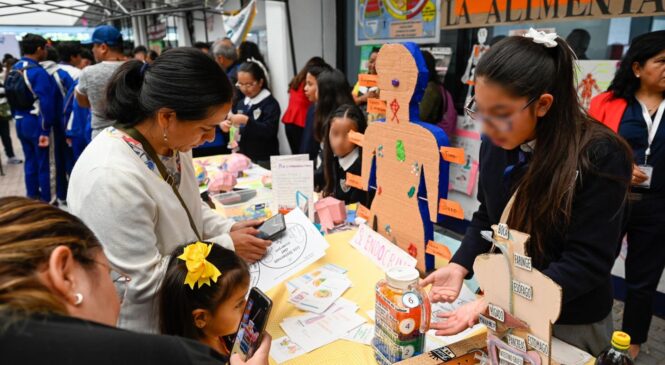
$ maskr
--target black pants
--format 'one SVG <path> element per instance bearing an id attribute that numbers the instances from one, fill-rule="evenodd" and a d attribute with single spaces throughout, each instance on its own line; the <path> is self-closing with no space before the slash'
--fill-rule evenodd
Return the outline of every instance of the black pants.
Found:
<path id="1" fill-rule="evenodd" d="M 303 128 L 291 123 L 292 124 L 285 124 L 285 130 L 286 134 L 292 154 L 298 154 L 300 149 L 301 141 L 303 136 L 304 128 Z"/>
<path id="2" fill-rule="evenodd" d="M 631 201 L 630 212 L 626 229 L 628 246 L 626 261 L 626 298 L 623 321 L 623 331 L 630 334 L 632 344 L 640 344 L 646 342 L 653 313 L 654 299 L 658 283 L 665 266 L 665 195 L 656 198 L 643 195 L 641 200 Z"/>
<path id="3" fill-rule="evenodd" d="M 7 157 L 11 158 L 15 157 L 11 138 L 10 133 L 10 119 L 6 118 L 0 117 L 0 138 L 2 141 Z"/>

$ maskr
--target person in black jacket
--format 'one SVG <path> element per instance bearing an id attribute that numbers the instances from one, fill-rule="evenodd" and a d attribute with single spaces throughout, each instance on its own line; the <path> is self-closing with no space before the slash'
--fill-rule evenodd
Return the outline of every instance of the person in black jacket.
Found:
<path id="1" fill-rule="evenodd" d="M 223 365 L 226 361 L 211 348 L 195 341 L 177 337 L 140 334 L 115 328 L 126 286 L 131 279 L 110 266 L 100 243 L 89 228 L 78 218 L 46 203 L 19 197 L 0 198 L 0 351 L 2 364 L 40 365 L 45 363 L 79 365 L 97 364 L 102 365 L 144 365 L 148 364 L 177 365 Z M 271 337 L 265 333 L 262 345 L 252 358 L 244 363 L 236 354 L 230 361 L 231 365 L 254 364 L 267 365 Z"/>
<path id="2" fill-rule="evenodd" d="M 359 202 L 368 206 L 367 197 L 368 192 L 346 185 L 346 174 L 349 173 L 360 176 L 362 167 L 362 149 L 351 142 L 348 135 L 352 131 L 363 134 L 367 126 L 366 118 L 360 109 L 352 104 L 344 104 L 335 110 L 326 124 L 323 155 L 323 167 L 325 183 L 322 192 L 324 197 L 331 196 L 348 204 Z"/>
<path id="3" fill-rule="evenodd" d="M 237 86 L 246 97 L 238 101 L 234 107 L 227 121 L 222 122 L 222 130 L 228 132 L 232 126 L 240 127 L 239 151 L 247 156 L 254 162 L 265 167 L 269 166 L 270 156 L 279 155 L 278 129 L 281 112 L 279 104 L 270 91 L 266 67 L 259 61 L 251 59 L 239 66 Z"/>
<path id="4" fill-rule="evenodd" d="M 452 301 L 457 297 L 464 278 L 472 275 L 474 261 L 477 256 L 490 250 L 492 244 L 482 238 L 480 232 L 497 223 L 511 196 L 516 196 L 507 223 L 510 228 L 529 234 L 531 238 L 526 248 L 535 268 L 561 286 L 563 293 L 561 313 L 552 330 L 555 336 L 595 355 L 610 343 L 613 326 L 611 315 L 612 303 L 611 270 L 625 218 L 625 209 L 632 168 L 629 147 L 608 128 L 590 119 L 579 104 L 574 81 L 574 55 L 565 41 L 557 37 L 532 30 L 524 37 L 509 37 L 496 44 L 481 59 L 476 69 L 476 97 L 466 109 L 468 116 L 477 121 L 482 121 L 486 138 L 481 145 L 478 199 L 481 204 L 474 216 L 460 247 L 446 267 L 439 269 L 424 280 L 423 285 L 433 284 L 430 295 L 434 301 Z M 462 330 L 478 319 L 478 313 L 488 306 L 475 303 L 444 316 L 448 320 L 432 324 L 439 334 L 451 334 Z"/>

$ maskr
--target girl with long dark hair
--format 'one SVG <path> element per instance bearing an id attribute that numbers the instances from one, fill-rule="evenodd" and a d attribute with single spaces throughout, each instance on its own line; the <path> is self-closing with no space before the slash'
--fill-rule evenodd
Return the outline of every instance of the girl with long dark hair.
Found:
<path id="1" fill-rule="evenodd" d="M 609 343 L 612 331 L 611 311 L 613 302 L 610 271 L 613 265 L 617 243 L 621 234 L 631 168 L 628 146 L 610 130 L 589 118 L 580 105 L 575 87 L 574 72 L 574 55 L 565 41 L 532 29 L 525 37 L 509 37 L 496 44 L 481 59 L 476 69 L 476 95 L 466 110 L 471 118 L 482 123 L 486 137 L 481 146 L 478 199 L 481 204 L 474 216 L 460 248 L 453 257 L 449 265 L 436 271 L 424 280 L 424 285 L 433 284 L 430 294 L 434 301 L 452 301 L 458 296 L 463 279 L 473 273 L 473 264 L 477 256 L 490 250 L 492 244 L 482 238 L 480 233 L 498 222 L 509 200 L 515 198 L 507 220 L 508 227 L 531 235 L 526 247 L 534 267 L 557 283 L 563 290 L 562 310 L 553 330 L 554 336 L 596 355 Z M 456 333 L 477 320 L 479 312 L 488 306 L 474 303 L 446 316 L 448 320 L 433 324 L 440 334 Z"/>

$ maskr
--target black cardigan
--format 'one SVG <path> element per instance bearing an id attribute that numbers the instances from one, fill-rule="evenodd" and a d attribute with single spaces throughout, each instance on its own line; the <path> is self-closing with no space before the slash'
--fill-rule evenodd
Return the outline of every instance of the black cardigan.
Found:
<path id="1" fill-rule="evenodd" d="M 249 117 L 247 125 L 241 128 L 241 135 L 239 145 L 240 152 L 246 155 L 254 162 L 270 160 L 270 156 L 279 155 L 278 131 L 281 112 L 280 107 L 276 99 L 271 95 L 255 105 L 248 106 L 244 104 L 244 98 L 238 101 L 233 112 L 243 114 Z"/>
<path id="2" fill-rule="evenodd" d="M 546 236 L 544 245 L 548 252 L 543 264 L 535 267 L 560 285 L 563 291 L 562 310 L 557 324 L 589 324 L 605 319 L 612 307 L 611 271 L 625 220 L 625 201 L 631 174 L 631 165 L 625 152 L 616 144 L 607 140 L 596 140 L 589 147 L 589 157 L 596 171 L 582 171 L 576 183 L 571 222 L 563 234 Z M 481 206 L 474 215 L 460 247 L 451 261 L 461 265 L 471 272 L 475 257 L 490 250 L 491 244 L 481 237 L 480 230 L 490 230 L 491 224 L 497 224 L 506 205 L 519 180 L 504 184 L 504 172 L 507 167 L 516 163 L 518 159 L 518 150 L 507 151 L 484 140 L 481 146 L 478 197 Z M 623 184 L 600 174 L 607 174 L 626 180 Z"/>
<path id="3" fill-rule="evenodd" d="M 7 329 L 3 328 L 8 318 L 0 316 L 0 363 L 5 364 L 40 365 L 47 364 L 88 365 L 92 364 L 101 365 L 146 365 L 151 364 L 170 365 L 224 365 L 227 360 L 209 347 L 194 341 L 178 337 L 141 334 L 127 331 L 75 318 L 51 315 L 47 316 L 34 316 L 28 319 L 13 322 Z"/>

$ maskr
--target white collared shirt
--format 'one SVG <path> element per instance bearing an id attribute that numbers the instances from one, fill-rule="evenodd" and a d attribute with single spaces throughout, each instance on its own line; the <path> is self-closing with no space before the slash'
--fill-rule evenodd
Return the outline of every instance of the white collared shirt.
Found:
<path id="1" fill-rule="evenodd" d="M 262 89 L 257 95 L 252 98 L 246 97 L 245 97 L 244 101 L 244 105 L 249 106 L 255 105 L 258 104 L 267 98 L 271 95 L 270 91 L 266 89 Z"/>
<path id="2" fill-rule="evenodd" d="M 359 151 L 360 151 L 358 147 L 356 147 L 356 148 L 344 157 L 338 157 L 339 163 L 343 170 L 347 171 L 359 157 Z"/>

